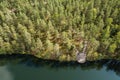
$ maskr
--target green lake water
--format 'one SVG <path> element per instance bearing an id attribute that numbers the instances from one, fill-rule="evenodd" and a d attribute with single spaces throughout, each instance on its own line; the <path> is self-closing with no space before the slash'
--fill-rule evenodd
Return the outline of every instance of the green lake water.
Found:
<path id="1" fill-rule="evenodd" d="M 5 58 L 0 59 L 0 80 L 120 80 L 119 71 L 120 69 L 118 65 L 113 66 L 112 63 L 113 62 L 108 61 L 104 62 L 90 62 L 83 64 L 79 64 L 76 62 L 67 62 L 49 61 L 33 59 L 29 57 L 30 58 L 23 58 L 19 57 L 15 58 L 15 59 L 11 57 L 10 59 L 3 59 Z M 109 63 L 110 63 L 112 64 L 108 64 Z"/>

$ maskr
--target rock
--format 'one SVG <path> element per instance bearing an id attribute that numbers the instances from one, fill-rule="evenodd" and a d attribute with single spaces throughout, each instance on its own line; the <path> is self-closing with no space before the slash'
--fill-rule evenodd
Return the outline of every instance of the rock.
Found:
<path id="1" fill-rule="evenodd" d="M 85 63 L 86 61 L 86 54 L 82 53 L 79 53 L 77 56 L 77 62 L 81 63 Z"/>

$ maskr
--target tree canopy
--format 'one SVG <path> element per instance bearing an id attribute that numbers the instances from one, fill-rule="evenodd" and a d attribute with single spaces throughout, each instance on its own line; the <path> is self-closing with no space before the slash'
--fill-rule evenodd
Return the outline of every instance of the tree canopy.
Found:
<path id="1" fill-rule="evenodd" d="M 82 51 L 84 41 L 88 40 L 87 53 L 87 59 L 90 60 L 95 60 L 105 58 L 111 58 L 120 59 L 120 0 L 0 0 L 0 54 L 31 54 L 41 58 L 48 59 L 67 60 L 67 61 L 71 60 L 75 60 L 75 55 L 76 57 L 75 51 L 76 49 L 80 51 Z"/>

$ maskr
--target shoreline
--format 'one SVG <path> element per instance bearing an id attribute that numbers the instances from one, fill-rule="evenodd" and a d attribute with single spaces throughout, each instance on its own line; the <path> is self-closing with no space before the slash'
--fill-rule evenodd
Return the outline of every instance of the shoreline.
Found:
<path id="1" fill-rule="evenodd" d="M 72 63 L 85 64 L 90 62 L 91 63 L 95 63 L 93 62 L 97 63 L 98 61 L 98 63 L 102 61 L 102 62 L 106 61 L 104 62 L 115 61 L 115 63 L 119 63 L 118 62 L 120 63 L 120 60 L 114 59 L 110 58 L 112 59 L 104 59 L 94 60 L 90 61 L 92 60 L 88 60 L 84 63 L 79 63 L 75 60 L 68 61 L 66 60 L 62 61 L 53 59 L 48 59 L 40 58 L 30 54 L 0 54 L 0 60 L 6 58 L 13 59 L 13 60 L 17 58 L 24 58 L 28 59 L 31 58 L 35 60 L 36 60 L 40 61 L 38 60 L 46 61 L 51 62 L 49 61 L 56 62 L 65 63 L 63 62 L 68 63 L 70 63 L 68 62 Z"/>

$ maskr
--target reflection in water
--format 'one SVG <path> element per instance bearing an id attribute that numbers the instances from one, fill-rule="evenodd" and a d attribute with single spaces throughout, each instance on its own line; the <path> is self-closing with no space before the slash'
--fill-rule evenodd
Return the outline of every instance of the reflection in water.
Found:
<path id="1" fill-rule="evenodd" d="M 1 79 L 2 74 L 3 75 L 5 75 L 0 73 L 0 80 L 13 80 L 11 73 L 7 70 L 10 69 L 12 73 L 16 73 L 14 75 L 14 79 L 17 80 L 23 80 L 23 79 L 20 78 L 21 76 L 27 79 L 24 79 L 27 80 L 35 80 L 34 77 L 30 77 L 33 76 L 40 77 L 40 75 L 44 77 L 44 78 L 46 77 L 45 75 L 49 76 L 48 77 L 52 76 L 52 74 L 57 77 L 61 77 L 58 75 L 57 70 L 58 71 L 60 75 L 64 76 L 66 80 L 75 80 L 71 78 L 73 76 L 77 78 L 77 77 L 79 78 L 80 76 L 81 75 L 85 77 L 86 75 L 91 77 L 92 75 L 93 77 L 93 79 L 91 78 L 91 80 L 95 80 L 94 78 L 94 74 L 99 73 L 98 74 L 98 75 L 95 75 L 99 77 L 99 75 L 104 77 L 108 76 L 111 77 L 111 75 L 114 76 L 113 71 L 119 76 L 120 76 L 120 62 L 115 60 L 102 60 L 87 62 L 83 64 L 80 64 L 74 61 L 68 62 L 62 62 L 50 60 L 45 60 L 39 59 L 30 55 L 6 55 L 8 56 L 4 55 L 1 56 L 0 57 L 0 66 L 3 66 L 10 63 L 13 66 L 4 67 L 0 67 L 0 72 L 7 74 L 9 78 L 5 79 Z M 112 79 L 111 78 L 107 80 L 117 80 L 115 78 L 113 79 Z M 52 77 L 52 80 L 60 80 L 58 79 L 53 79 Z M 89 78 L 87 79 L 81 79 L 84 80 L 89 80 Z M 23 72 L 27 74 L 25 75 L 23 75 Z M 43 80 L 47 80 L 47 79 L 43 79 Z M 109 74 L 107 72 L 109 71 Z M 55 74 L 53 73 L 57 73 L 57 74 Z M 89 73 L 89 75 L 86 74 Z M 79 79 L 75 79 L 78 80 L 80 80 Z M 70 77 L 65 77 L 68 76 Z M 118 76 L 117 79 L 119 78 Z M 22 63 L 22 67 L 21 65 Z M 92 72 L 93 74 L 91 74 Z M 106 75 L 104 74 L 108 74 Z M 36 80 L 38 80 L 37 78 Z M 106 80 L 105 78 L 104 80 Z M 26 66 L 28 67 L 25 67 Z M 47 69 L 49 70 L 46 70 Z M 99 71 L 100 70 L 102 71 Z M 106 72 L 105 71 L 106 69 Z M 112 73 L 111 72 L 112 70 Z M 20 73 L 17 73 L 18 72 Z M 69 76 L 70 75 L 72 76 Z M 68 78 L 70 79 L 67 79 Z"/>
<path id="2" fill-rule="evenodd" d="M 0 80 L 13 80 L 13 76 L 12 75 L 8 70 L 6 66 L 2 66 L 1 68 L 0 66 Z"/>

